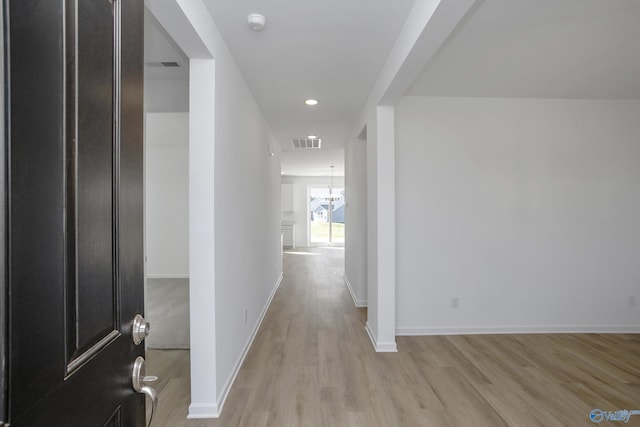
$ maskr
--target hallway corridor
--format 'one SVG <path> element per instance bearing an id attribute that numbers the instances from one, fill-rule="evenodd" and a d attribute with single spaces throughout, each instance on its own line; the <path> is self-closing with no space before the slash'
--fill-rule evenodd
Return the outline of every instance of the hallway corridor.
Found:
<path id="1" fill-rule="evenodd" d="M 188 351 L 148 351 L 149 373 L 159 374 L 160 412 L 155 426 L 190 427 L 276 426 L 281 427 L 360 426 L 364 427 L 461 426 L 567 426 L 590 425 L 589 414 L 593 409 L 640 409 L 637 397 L 640 391 L 639 340 L 638 335 L 503 335 L 398 337 L 399 354 L 376 354 L 364 329 L 366 309 L 356 309 L 343 281 L 344 250 L 340 248 L 308 248 L 284 252 L 284 278 L 226 401 L 220 420 L 185 420 L 189 402 Z M 632 418 L 627 425 L 640 425 L 640 415 Z"/>

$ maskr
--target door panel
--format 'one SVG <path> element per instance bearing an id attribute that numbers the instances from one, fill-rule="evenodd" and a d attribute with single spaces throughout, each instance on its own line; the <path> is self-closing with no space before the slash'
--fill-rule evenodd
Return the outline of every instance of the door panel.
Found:
<path id="1" fill-rule="evenodd" d="M 119 407 L 116 411 L 103 427 L 120 427 L 121 425 L 121 415 L 122 417 L 121 407 Z"/>
<path id="2" fill-rule="evenodd" d="M 67 157 L 75 162 L 69 166 L 76 177 L 68 184 L 68 197 L 76 199 L 70 203 L 75 207 L 75 213 L 69 208 L 68 240 L 76 242 L 75 260 L 78 274 L 69 281 L 69 295 L 75 294 L 75 331 L 68 331 L 75 339 L 75 357 L 107 337 L 117 328 L 117 276 L 115 268 L 114 238 L 117 232 L 115 228 L 114 209 L 118 199 L 114 195 L 115 171 L 114 150 L 118 143 L 114 129 L 114 100 L 116 93 L 116 63 L 114 56 L 116 16 L 110 3 L 106 1 L 80 1 L 77 8 L 78 20 L 76 39 L 76 45 L 67 50 L 68 56 L 75 47 L 75 62 L 77 66 L 76 89 L 74 100 L 77 104 L 77 119 L 68 132 L 71 142 L 67 148 L 72 151 Z"/>
<path id="3" fill-rule="evenodd" d="M 132 389 L 131 374 L 136 357 L 144 354 L 143 344 L 135 346 L 131 334 L 131 320 L 143 310 L 142 189 L 142 81 L 143 3 L 139 0 L 4 0 L 8 18 L 9 105 L 8 110 L 8 182 L 9 322 L 9 420 L 12 426 L 144 426 L 144 398 Z"/>
<path id="4" fill-rule="evenodd" d="M 64 267 L 62 255 L 64 251 L 64 177 L 61 121 L 64 109 L 51 107 L 63 105 L 63 58 L 61 54 L 62 24 L 62 11 L 53 1 L 30 11 L 29 2 L 14 1 L 10 3 L 8 49 L 9 72 L 6 78 L 10 79 L 8 122 L 11 131 L 8 136 L 10 185 L 9 192 L 9 250 L 11 258 L 9 269 L 10 302 L 9 313 L 11 330 L 17 325 L 30 330 L 30 334 L 10 334 L 10 416 L 22 414 L 39 399 L 56 386 L 60 380 L 55 367 L 65 366 L 64 349 L 58 342 L 58 332 L 64 328 L 64 315 L 58 308 L 64 304 Z M 19 55 L 12 46 L 21 46 Z"/>

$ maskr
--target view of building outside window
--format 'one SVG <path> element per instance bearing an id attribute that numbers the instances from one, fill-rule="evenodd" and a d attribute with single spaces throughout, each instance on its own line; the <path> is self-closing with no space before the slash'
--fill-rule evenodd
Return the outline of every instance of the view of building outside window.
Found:
<path id="1" fill-rule="evenodd" d="M 345 239 L 345 226 L 344 222 L 345 214 L 345 192 L 344 188 L 335 188 L 326 187 L 322 188 L 310 188 L 309 218 L 310 222 L 310 239 L 311 243 L 344 243 Z"/>

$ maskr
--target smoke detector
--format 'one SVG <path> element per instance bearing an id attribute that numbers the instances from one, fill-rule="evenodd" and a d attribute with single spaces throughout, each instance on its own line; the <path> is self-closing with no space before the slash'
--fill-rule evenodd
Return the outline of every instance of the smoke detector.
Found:
<path id="1" fill-rule="evenodd" d="M 262 31 L 265 27 L 266 23 L 266 19 L 263 15 L 259 14 L 252 14 L 248 15 L 248 24 L 250 28 L 254 31 L 258 32 Z"/>

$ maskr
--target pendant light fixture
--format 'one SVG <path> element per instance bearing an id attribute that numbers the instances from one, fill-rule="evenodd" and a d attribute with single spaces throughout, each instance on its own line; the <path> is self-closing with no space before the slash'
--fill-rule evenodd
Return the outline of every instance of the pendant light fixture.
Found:
<path id="1" fill-rule="evenodd" d="M 334 165 L 332 165 L 330 166 L 331 170 L 331 181 L 330 194 L 330 198 L 332 202 L 336 200 L 336 197 L 335 199 L 333 194 L 334 182 Z"/>

